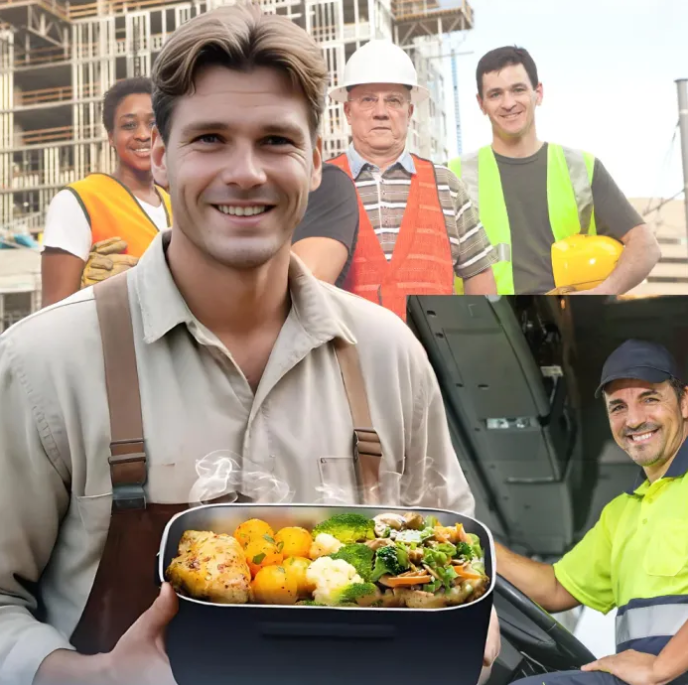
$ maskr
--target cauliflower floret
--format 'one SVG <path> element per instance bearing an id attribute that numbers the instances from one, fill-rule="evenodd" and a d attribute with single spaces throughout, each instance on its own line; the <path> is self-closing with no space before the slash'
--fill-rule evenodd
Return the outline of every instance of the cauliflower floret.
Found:
<path id="1" fill-rule="evenodd" d="M 315 538 L 310 548 L 309 555 L 312 561 L 321 557 L 336 553 L 340 549 L 345 545 L 332 535 L 324 533 L 320 533 Z"/>
<path id="2" fill-rule="evenodd" d="M 352 565 L 341 559 L 334 559 L 324 556 L 311 563 L 306 572 L 307 581 L 316 586 L 314 593 L 314 599 L 316 603 L 331 606 L 337 605 L 337 594 L 345 587 L 354 583 L 363 583 L 363 579 L 357 574 L 356 570 Z"/>

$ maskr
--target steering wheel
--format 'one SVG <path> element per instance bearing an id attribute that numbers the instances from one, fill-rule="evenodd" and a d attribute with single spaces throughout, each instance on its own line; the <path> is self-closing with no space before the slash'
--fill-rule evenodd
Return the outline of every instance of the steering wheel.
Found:
<path id="1" fill-rule="evenodd" d="M 568 630 L 547 612 L 535 603 L 504 578 L 498 575 L 495 587 L 494 604 L 500 619 L 501 632 L 519 651 L 552 670 L 574 670 L 597 658 Z"/>

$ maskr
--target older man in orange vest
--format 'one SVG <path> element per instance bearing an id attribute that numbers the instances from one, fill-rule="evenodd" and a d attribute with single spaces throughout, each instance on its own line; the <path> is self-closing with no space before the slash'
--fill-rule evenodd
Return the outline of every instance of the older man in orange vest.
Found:
<path id="1" fill-rule="evenodd" d="M 405 319 L 407 295 L 452 295 L 455 276 L 464 280 L 465 294 L 494 294 L 496 287 L 491 267 L 496 260 L 496 255 L 463 184 L 450 170 L 410 153 L 406 147 L 409 121 L 417 104 L 429 96 L 427 89 L 418 85 L 416 70 L 409 56 L 399 47 L 387 40 L 374 40 L 363 46 L 353 54 L 345 68 L 343 84 L 330 92 L 331 99 L 342 103 L 352 131 L 353 141 L 347 152 L 329 161 L 344 170 L 355 181 L 359 202 L 359 234 L 356 248 L 344 289 L 383 305 Z"/>

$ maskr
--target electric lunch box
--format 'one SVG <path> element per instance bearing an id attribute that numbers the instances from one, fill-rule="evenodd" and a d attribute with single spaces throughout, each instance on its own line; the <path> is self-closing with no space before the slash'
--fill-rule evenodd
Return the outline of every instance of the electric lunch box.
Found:
<path id="1" fill-rule="evenodd" d="M 254 517 L 268 522 L 275 531 L 286 526 L 301 526 L 310 530 L 317 524 L 338 513 L 353 512 L 371 518 L 386 512 L 417 512 L 424 516 L 433 515 L 443 525 L 463 524 L 466 532 L 477 534 L 483 547 L 489 585 L 485 594 L 468 604 L 438 609 L 383 608 L 215 604 L 179 595 L 179 612 L 167 628 L 167 649 L 175 679 L 179 685 L 334 685 L 355 684 L 388 685 L 393 682 L 442 683 L 473 685 L 478 681 L 491 612 L 496 575 L 494 545 L 490 531 L 477 520 L 451 511 L 438 509 L 358 506 L 318 506 L 303 504 L 211 504 L 185 510 L 169 520 L 162 537 L 158 563 L 159 581 L 163 582 L 166 568 L 177 554 L 179 541 L 186 529 L 232 534 L 238 525 Z"/>

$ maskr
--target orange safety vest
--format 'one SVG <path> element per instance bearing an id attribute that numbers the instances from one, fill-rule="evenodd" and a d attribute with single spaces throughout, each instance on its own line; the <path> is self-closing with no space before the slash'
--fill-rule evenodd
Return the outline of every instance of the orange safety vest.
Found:
<path id="1" fill-rule="evenodd" d="M 92 244 L 118 236 L 128 244 L 126 254 L 140 258 L 147 248 L 159 232 L 157 227 L 128 188 L 112 176 L 101 173 L 93 173 L 78 181 L 67 186 L 76 196 L 87 217 L 92 233 Z M 156 186 L 156 191 L 163 201 L 167 218 L 167 226 L 171 226 L 172 213 L 169 195 L 163 189 Z"/>
<path id="2" fill-rule="evenodd" d="M 390 309 L 406 321 L 407 295 L 452 295 L 454 291 L 454 277 L 453 260 L 443 212 L 439 198 L 434 166 L 430 161 L 412 155 L 417 170 L 412 179 L 408 199 L 402 222 L 391 260 L 387 260 L 359 195 L 359 232 L 356 247 L 343 289 Z M 327 161 L 340 168 L 353 178 L 346 153 Z"/>

